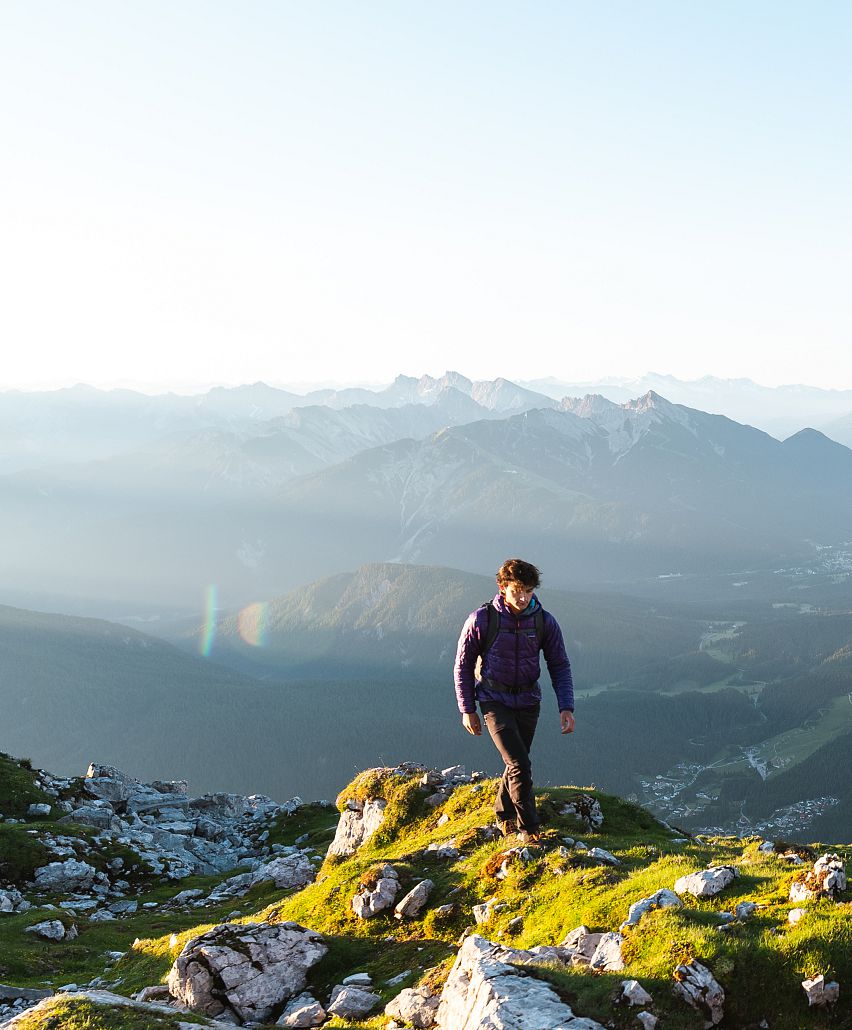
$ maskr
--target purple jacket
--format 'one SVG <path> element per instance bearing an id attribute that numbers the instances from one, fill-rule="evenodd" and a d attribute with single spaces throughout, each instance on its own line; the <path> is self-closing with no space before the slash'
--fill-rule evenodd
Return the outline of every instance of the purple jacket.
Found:
<path id="1" fill-rule="evenodd" d="M 472 612 L 465 623 L 459 639 L 454 671 L 455 688 L 459 712 L 464 713 L 476 712 L 475 699 L 497 701 L 511 708 L 531 707 L 541 701 L 539 646 L 535 628 L 535 611 L 541 606 L 535 596 L 526 610 L 517 616 L 510 611 L 499 592 L 492 603 L 500 614 L 500 630 L 484 660 L 479 682 L 475 680 L 474 670 L 484 642 L 487 628 L 487 612 L 484 607 Z M 541 645 L 560 711 L 574 711 L 572 674 L 560 627 L 553 615 L 543 610 L 543 637 Z M 499 689 L 501 684 L 513 688 L 525 688 L 518 692 L 507 693 Z"/>

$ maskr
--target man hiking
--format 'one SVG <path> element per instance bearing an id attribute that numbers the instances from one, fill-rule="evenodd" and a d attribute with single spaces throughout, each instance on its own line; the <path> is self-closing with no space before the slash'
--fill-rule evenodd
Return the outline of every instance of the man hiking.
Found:
<path id="1" fill-rule="evenodd" d="M 541 703 L 539 652 L 543 652 L 558 703 L 562 734 L 574 732 L 574 705 L 572 676 L 560 626 L 552 615 L 543 609 L 534 592 L 540 584 L 540 573 L 536 566 L 515 557 L 504 562 L 497 573 L 498 592 L 493 600 L 470 614 L 460 634 L 454 670 L 455 691 L 464 729 L 474 735 L 481 735 L 481 723 L 475 707 L 477 698 L 488 730 L 505 764 L 495 803 L 496 818 L 505 837 L 516 833 L 523 843 L 539 842 L 539 820 L 534 800 L 530 754 Z"/>

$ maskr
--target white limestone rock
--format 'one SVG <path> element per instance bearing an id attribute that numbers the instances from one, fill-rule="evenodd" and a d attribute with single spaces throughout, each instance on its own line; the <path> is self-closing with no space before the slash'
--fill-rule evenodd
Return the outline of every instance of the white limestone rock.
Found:
<path id="1" fill-rule="evenodd" d="M 33 803 L 28 806 L 27 813 L 27 817 L 45 817 L 50 815 L 51 809 L 51 805 L 44 803 Z"/>
<path id="2" fill-rule="evenodd" d="M 440 997 L 432 993 L 426 986 L 421 987 L 405 989 L 385 1006 L 384 1013 L 391 1018 L 418 1030 L 426 1030 L 434 1025 Z"/>
<path id="3" fill-rule="evenodd" d="M 680 895 L 688 893 L 697 898 L 707 898 L 715 896 L 728 886 L 739 874 L 735 866 L 713 866 L 703 870 L 680 877 L 674 885 L 674 891 Z"/>
<path id="4" fill-rule="evenodd" d="M 846 890 L 847 882 L 845 866 L 839 855 L 826 853 L 816 861 L 812 869 L 801 879 L 794 881 L 791 885 L 789 895 L 790 901 L 802 901 L 825 897 L 836 899 L 840 893 Z"/>
<path id="5" fill-rule="evenodd" d="M 839 985 L 836 981 L 826 982 L 824 975 L 820 974 L 816 977 L 802 981 L 802 987 L 807 996 L 809 1007 L 825 1007 L 835 1004 L 839 998 Z"/>
<path id="6" fill-rule="evenodd" d="M 367 839 L 373 835 L 382 823 L 387 802 L 383 799 L 377 798 L 362 802 L 355 800 L 347 801 L 347 807 L 341 814 L 334 838 L 328 850 L 328 854 L 344 857 L 352 856 Z"/>
<path id="7" fill-rule="evenodd" d="M 298 852 L 293 854 L 277 857 L 255 869 L 251 875 L 251 885 L 269 881 L 273 881 L 276 887 L 283 890 L 303 887 L 314 880 L 316 876 L 316 869 L 305 854 Z"/>
<path id="8" fill-rule="evenodd" d="M 683 903 L 676 893 L 664 887 L 651 895 L 631 904 L 627 919 L 621 924 L 620 929 L 637 924 L 645 914 L 655 909 L 668 907 L 677 908 L 682 907 Z"/>
<path id="9" fill-rule="evenodd" d="M 328 1015 L 335 1016 L 344 1019 L 352 1019 L 361 1020 L 380 1005 L 381 999 L 372 992 L 356 986 L 339 984 L 333 988 L 327 1011 Z"/>
<path id="10" fill-rule="evenodd" d="M 626 980 L 622 982 L 621 1000 L 632 1006 L 647 1006 L 653 1004 L 653 998 L 641 985 L 636 979 L 631 980 Z"/>
<path id="11" fill-rule="evenodd" d="M 44 939 L 57 941 L 66 939 L 66 930 L 63 923 L 58 920 L 47 920 L 32 925 L 25 928 L 24 932 L 34 934 Z M 72 936 L 77 937 L 76 931 Z"/>
<path id="12" fill-rule="evenodd" d="M 384 865 L 380 871 L 377 878 L 368 886 L 363 887 L 351 900 L 351 907 L 358 918 L 365 919 L 372 918 L 393 905 L 400 886 L 397 872 L 391 865 Z"/>
<path id="13" fill-rule="evenodd" d="M 19 891 L 13 888 L 9 888 L 0 890 L 0 913 L 22 913 L 28 911 L 32 906 L 23 896 Z"/>
<path id="14" fill-rule="evenodd" d="M 715 979 L 709 969 L 694 959 L 688 963 L 678 965 L 674 971 L 675 983 L 672 992 L 708 1018 L 710 1026 L 715 1026 L 723 1020 L 725 995 L 723 988 Z"/>
<path id="15" fill-rule="evenodd" d="M 442 993 L 435 1024 L 443 1030 L 561 1030 L 604 1030 L 595 1020 L 575 1016 L 569 1006 L 561 1001 L 550 985 L 527 974 L 505 959 L 516 952 L 508 952 L 475 934 L 466 938 L 459 951 Z"/>
<path id="16" fill-rule="evenodd" d="M 424 879 L 413 887 L 395 906 L 394 912 L 396 919 L 411 918 L 417 918 L 428 901 L 435 884 L 429 879 Z"/>
<path id="17" fill-rule="evenodd" d="M 636 1018 L 639 1022 L 644 1030 L 656 1030 L 658 1023 L 658 1017 L 647 1011 L 642 1011 L 636 1014 Z"/>
<path id="18" fill-rule="evenodd" d="M 602 935 L 590 962 L 591 969 L 599 971 L 620 972 L 626 967 L 621 954 L 621 948 L 624 938 L 620 933 L 609 932 Z"/>
<path id="19" fill-rule="evenodd" d="M 801 908 L 794 908 L 789 911 L 787 916 L 788 922 L 792 925 L 796 925 L 807 914 L 805 909 Z"/>
<path id="20" fill-rule="evenodd" d="M 603 936 L 600 932 L 592 933 L 584 924 L 568 933 L 559 946 L 565 950 L 569 955 L 570 964 L 576 966 L 588 966 L 594 955 Z"/>
<path id="21" fill-rule="evenodd" d="M 597 847 L 587 850 L 586 857 L 607 865 L 613 866 L 617 866 L 621 864 L 620 860 L 615 856 L 603 848 Z"/>
<path id="22" fill-rule="evenodd" d="M 322 1025 L 327 1019 L 327 1013 L 319 1001 L 308 992 L 303 992 L 290 1000 L 275 1025 L 293 1028 L 310 1028 Z"/>
<path id="23" fill-rule="evenodd" d="M 296 923 L 286 922 L 278 924 L 222 924 L 187 942 L 171 969 L 167 983 L 172 996 L 193 1010 L 209 1016 L 240 1021 L 268 1021 L 276 1007 L 304 990 L 308 971 L 327 953 L 327 946 L 319 934 Z"/>
<path id="24" fill-rule="evenodd" d="M 61 893 L 85 893 L 90 890 L 98 874 L 94 867 L 85 862 L 70 858 L 63 862 L 52 862 L 35 870 L 34 879 L 36 889 Z"/>

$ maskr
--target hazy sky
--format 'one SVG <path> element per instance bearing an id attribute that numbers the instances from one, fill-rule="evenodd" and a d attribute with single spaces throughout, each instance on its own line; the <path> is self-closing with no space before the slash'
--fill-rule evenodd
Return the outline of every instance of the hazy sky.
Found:
<path id="1" fill-rule="evenodd" d="M 852 6 L 845 2 L 578 2 L 253 0 L 0 0 L 0 335 L 0 387 L 122 381 L 157 385 L 338 380 L 378 381 L 453 368 L 474 378 L 555 376 L 574 381 L 655 370 L 690 379 L 704 374 L 852 388 L 852 169 L 850 133 Z"/>

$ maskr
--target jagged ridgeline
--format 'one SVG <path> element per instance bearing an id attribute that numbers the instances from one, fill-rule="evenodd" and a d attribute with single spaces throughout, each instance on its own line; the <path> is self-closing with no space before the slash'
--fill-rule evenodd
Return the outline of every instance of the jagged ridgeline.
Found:
<path id="1" fill-rule="evenodd" d="M 552 787 L 537 793 L 546 829 L 538 847 L 501 837 L 493 821 L 494 781 L 459 767 L 437 770 L 409 764 L 367 770 L 342 790 L 335 805 L 223 794 L 188 797 L 185 782 L 141 783 L 115 769 L 93 765 L 84 778 L 57 778 L 0 755 L 0 1026 L 7 1030 L 114 1030 L 230 1024 L 266 1026 L 497 1028 L 521 1030 L 733 1027 L 783 1030 L 851 1024 L 852 934 L 845 870 L 850 848 L 794 847 L 761 838 L 693 838 L 662 823 L 632 803 L 588 787 Z"/>

